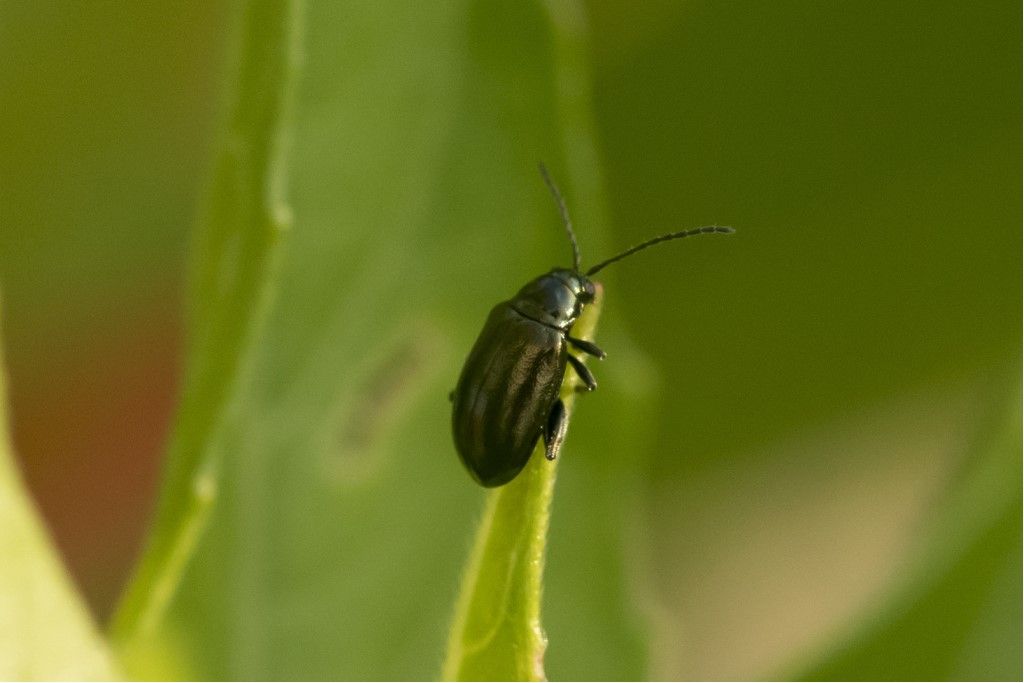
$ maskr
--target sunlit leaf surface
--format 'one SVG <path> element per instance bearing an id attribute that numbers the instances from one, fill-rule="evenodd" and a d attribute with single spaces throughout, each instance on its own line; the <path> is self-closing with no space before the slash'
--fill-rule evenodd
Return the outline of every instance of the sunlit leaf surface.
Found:
<path id="1" fill-rule="evenodd" d="M 17 470 L 9 439 L 5 381 L 6 373 L 0 353 L 0 559 L 0 678 L 11 680 L 59 680 L 63 679 L 110 680 L 118 675 L 111 656 L 52 543 Z"/>

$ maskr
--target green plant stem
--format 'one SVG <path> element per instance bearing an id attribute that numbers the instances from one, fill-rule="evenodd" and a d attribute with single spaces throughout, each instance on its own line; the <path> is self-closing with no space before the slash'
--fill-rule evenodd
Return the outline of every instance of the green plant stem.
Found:
<path id="1" fill-rule="evenodd" d="M 298 72 L 302 8 L 302 0 L 255 0 L 241 4 L 231 91 L 227 99 L 227 117 L 217 145 L 216 160 L 194 246 L 188 358 L 184 389 L 167 457 L 160 500 L 146 548 L 110 626 L 113 639 L 123 647 L 128 641 L 151 633 L 159 623 L 204 530 L 217 497 L 221 453 L 215 439 L 250 364 L 252 345 L 266 319 L 282 234 L 290 226 L 291 214 L 286 198 L 287 154 L 291 102 Z"/>
<path id="2" fill-rule="evenodd" d="M 539 442 L 526 467 L 518 477 L 505 486 L 489 491 L 485 509 L 464 574 L 442 675 L 444 680 L 544 680 L 544 654 L 547 642 L 541 623 L 542 582 L 551 506 L 558 463 L 545 460 L 543 442 Z M 598 296 L 575 325 L 573 333 L 584 339 L 592 339 L 600 312 L 603 293 L 598 285 Z M 568 372 L 560 392 L 567 411 L 571 416 L 577 381 Z"/>

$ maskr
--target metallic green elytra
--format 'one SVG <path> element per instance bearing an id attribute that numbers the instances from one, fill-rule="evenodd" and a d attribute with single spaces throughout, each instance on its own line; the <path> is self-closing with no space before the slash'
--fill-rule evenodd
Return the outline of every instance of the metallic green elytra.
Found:
<path id="1" fill-rule="evenodd" d="M 731 227 L 709 226 L 657 236 L 595 265 L 584 273 L 581 266 L 579 249 L 563 198 L 542 164 L 539 169 L 558 205 L 573 252 L 573 269 L 554 269 L 526 284 L 513 298 L 494 306 L 466 361 L 456 387 L 450 397 L 453 405 L 452 424 L 456 450 L 473 478 L 485 487 L 496 487 L 511 481 L 525 466 L 539 438 L 544 438 L 547 459 L 554 460 L 560 451 L 567 429 L 566 411 L 558 394 L 568 365 L 572 366 L 586 391 L 597 387 L 593 375 L 569 348 L 603 359 L 606 354 L 592 342 L 572 337 L 572 327 L 586 305 L 594 301 L 596 289 L 589 277 L 608 265 L 658 243 L 701 234 L 734 232 Z"/>

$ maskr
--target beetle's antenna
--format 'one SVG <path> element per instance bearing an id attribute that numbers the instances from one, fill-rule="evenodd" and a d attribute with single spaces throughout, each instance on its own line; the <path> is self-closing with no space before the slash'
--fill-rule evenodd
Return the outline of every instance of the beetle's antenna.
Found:
<path id="1" fill-rule="evenodd" d="M 693 229 L 666 234 L 651 239 L 632 247 L 617 255 L 603 261 L 592 267 L 586 272 L 587 276 L 593 275 L 607 266 L 615 262 L 625 258 L 637 252 L 659 243 L 696 235 L 717 233 L 730 234 L 735 232 L 733 228 L 726 226 L 704 226 Z"/>
<path id="2" fill-rule="evenodd" d="M 566 204 L 559 190 L 551 178 L 547 169 L 543 162 L 539 162 L 539 171 L 552 194 L 558 206 L 573 252 L 573 256 L 574 272 L 579 273 L 581 269 L 581 259 L 580 252 Z"/>

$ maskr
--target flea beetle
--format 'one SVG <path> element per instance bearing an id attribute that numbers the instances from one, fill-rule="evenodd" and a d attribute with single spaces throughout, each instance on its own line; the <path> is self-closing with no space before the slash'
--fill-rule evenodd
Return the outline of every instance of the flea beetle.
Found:
<path id="1" fill-rule="evenodd" d="M 457 452 L 474 479 L 485 487 L 498 487 L 512 480 L 524 468 L 539 438 L 544 440 L 547 459 L 554 460 L 559 453 L 567 431 L 567 415 L 559 394 L 568 363 L 588 391 L 597 387 L 592 373 L 569 349 L 603 359 L 606 354 L 592 342 L 572 337 L 572 328 L 585 306 L 593 301 L 597 290 L 589 277 L 611 264 L 658 243 L 703 234 L 734 232 L 731 227 L 709 226 L 657 236 L 582 271 L 579 248 L 564 199 L 542 163 L 539 169 L 558 206 L 573 253 L 573 268 L 557 268 L 529 282 L 512 298 L 494 306 L 465 363 L 455 390 L 450 395 L 453 406 L 452 425 Z"/>

